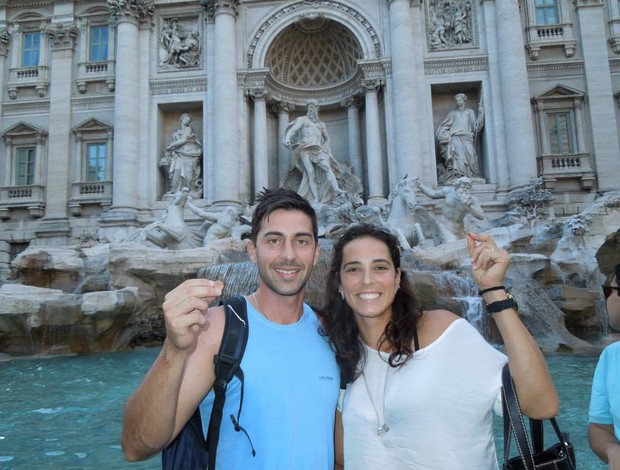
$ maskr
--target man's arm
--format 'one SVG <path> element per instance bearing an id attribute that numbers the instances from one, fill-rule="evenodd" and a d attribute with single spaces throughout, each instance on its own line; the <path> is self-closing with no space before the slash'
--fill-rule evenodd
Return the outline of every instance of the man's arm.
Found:
<path id="1" fill-rule="evenodd" d="M 620 470 L 620 442 L 615 438 L 613 425 L 590 423 L 588 433 L 590 446 L 594 453 L 603 461 L 609 464 L 609 470 Z"/>
<path id="2" fill-rule="evenodd" d="M 213 357 L 218 351 L 224 324 L 224 316 L 222 307 L 208 309 L 209 302 L 222 293 L 222 282 L 203 279 L 192 279 L 185 282 L 166 295 L 163 307 L 166 322 L 167 336 L 159 356 L 141 384 L 129 399 L 125 407 L 122 446 L 126 458 L 131 461 L 147 459 L 157 453 L 173 440 L 212 386 L 214 380 Z"/>

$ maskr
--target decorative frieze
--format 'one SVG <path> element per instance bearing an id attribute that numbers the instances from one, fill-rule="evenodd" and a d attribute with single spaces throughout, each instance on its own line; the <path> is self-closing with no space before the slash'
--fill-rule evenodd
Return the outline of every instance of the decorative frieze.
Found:
<path id="1" fill-rule="evenodd" d="M 582 71 L 584 67 L 584 60 L 573 60 L 569 61 L 538 63 L 528 63 L 527 68 L 528 72 L 549 72 L 556 71 L 569 72 Z"/>
<path id="2" fill-rule="evenodd" d="M 424 71 L 426 75 L 462 73 L 478 71 L 487 71 L 489 66 L 487 56 L 478 56 L 480 57 L 459 58 L 449 59 L 451 58 L 429 60 L 425 60 L 424 65 Z"/>
<path id="3" fill-rule="evenodd" d="M 157 80 L 152 80 L 150 83 L 150 95 L 161 95 L 185 93 L 206 92 L 207 90 L 207 78 L 194 78 L 192 79 Z"/>

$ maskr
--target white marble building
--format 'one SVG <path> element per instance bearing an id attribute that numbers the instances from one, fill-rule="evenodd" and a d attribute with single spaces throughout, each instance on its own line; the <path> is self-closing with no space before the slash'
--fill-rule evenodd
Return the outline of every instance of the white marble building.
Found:
<path id="1" fill-rule="evenodd" d="M 598 193 L 620 189 L 620 109 L 620 10 L 618 1 L 586 0 L 443 0 L 208 0 L 198 1 L 94 0 L 56 1 L 0 0 L 0 266 L 6 267 L 14 254 L 29 244 L 66 245 L 85 233 L 113 237 L 150 222 L 162 212 L 170 182 L 159 163 L 183 113 L 187 113 L 203 147 L 199 204 L 207 210 L 250 203 L 259 188 L 276 186 L 291 166 L 291 153 L 281 142 L 288 123 L 305 112 L 306 100 L 314 98 L 320 102 L 320 116 L 327 126 L 335 159 L 350 166 L 363 183 L 365 202 L 381 205 L 393 185 L 406 174 L 417 176 L 430 187 L 441 183 L 441 158 L 435 130 L 454 105 L 454 94 L 466 93 L 470 109 L 484 105 L 484 126 L 474 137 L 480 171 L 473 190 L 487 212 L 502 215 L 506 195 L 540 175 L 555 193 L 556 215 L 574 214 L 592 202 Z"/>

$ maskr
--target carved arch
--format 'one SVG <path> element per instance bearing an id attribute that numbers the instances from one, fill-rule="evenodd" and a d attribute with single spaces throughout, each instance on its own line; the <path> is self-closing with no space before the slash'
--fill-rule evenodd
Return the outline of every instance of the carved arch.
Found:
<path id="1" fill-rule="evenodd" d="M 363 13 L 359 9 L 342 2 L 330 0 L 318 3 L 303 0 L 284 6 L 272 12 L 259 24 L 251 38 L 247 47 L 246 60 L 247 69 L 256 69 L 264 67 L 267 54 L 270 46 L 280 32 L 297 21 L 304 17 L 313 18 L 320 15 L 340 23 L 350 30 L 359 42 L 365 59 L 380 59 L 383 55 L 383 47 L 376 29 Z"/>

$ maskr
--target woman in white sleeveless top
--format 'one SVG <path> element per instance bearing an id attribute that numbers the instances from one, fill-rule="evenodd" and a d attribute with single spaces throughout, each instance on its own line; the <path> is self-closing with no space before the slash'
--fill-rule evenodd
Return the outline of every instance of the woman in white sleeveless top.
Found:
<path id="1" fill-rule="evenodd" d="M 467 234 L 467 244 L 472 262 L 472 275 L 503 339 L 507 357 L 494 348 L 465 320 L 446 310 L 419 311 L 405 272 L 401 269 L 399 247 L 393 235 L 372 225 L 357 225 L 346 231 L 335 245 L 331 267 L 327 277 L 326 304 L 323 310 L 323 329 L 334 349 L 347 386 L 340 398 L 336 434 L 336 465 L 346 465 L 346 470 L 367 469 L 484 470 L 498 468 L 492 429 L 493 410 L 501 412 L 501 370 L 508 359 L 524 415 L 544 420 L 556 415 L 559 407 L 558 397 L 539 347 L 518 317 L 516 303 L 502 285 L 509 262 L 509 253 L 497 247 L 489 235 Z"/>

